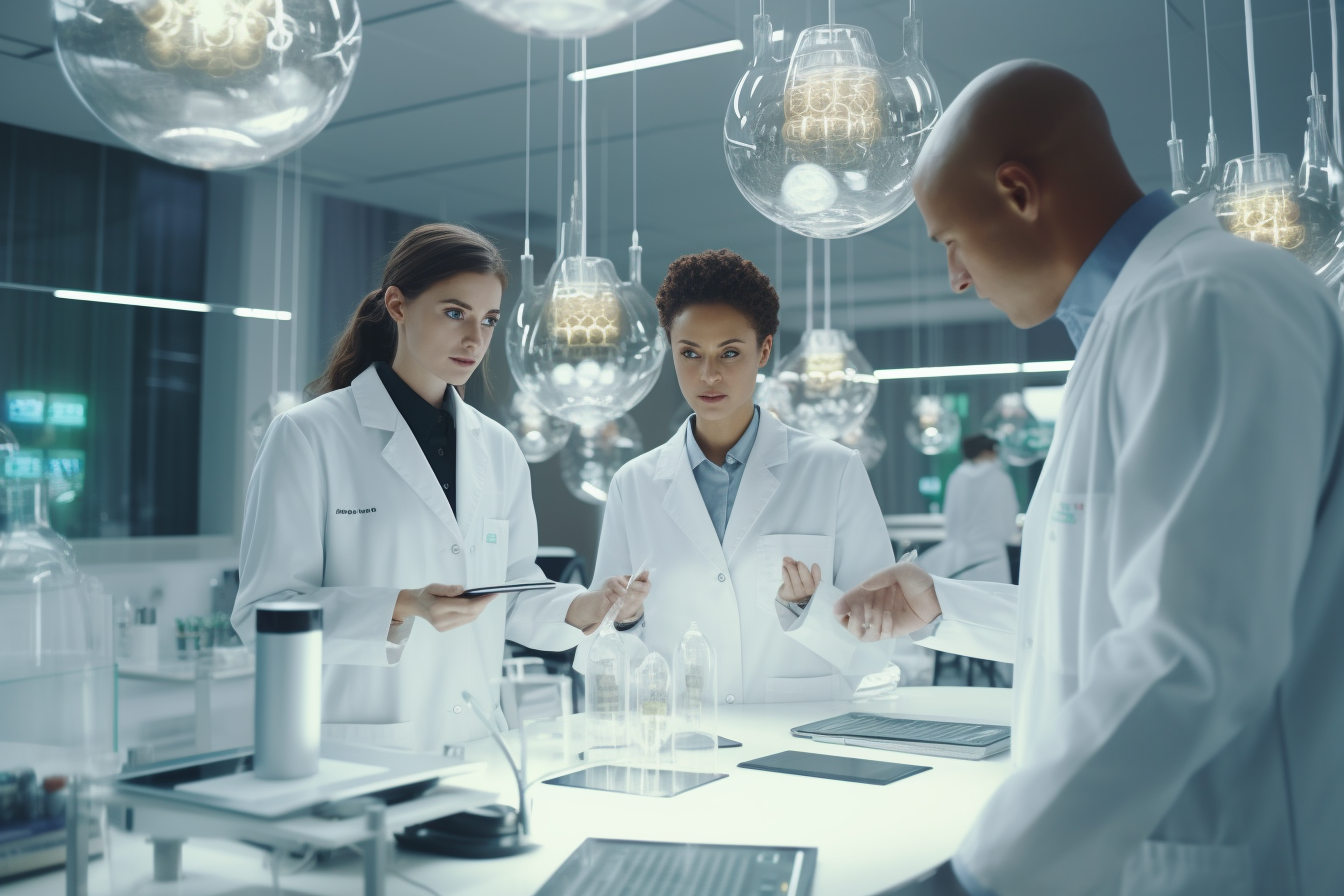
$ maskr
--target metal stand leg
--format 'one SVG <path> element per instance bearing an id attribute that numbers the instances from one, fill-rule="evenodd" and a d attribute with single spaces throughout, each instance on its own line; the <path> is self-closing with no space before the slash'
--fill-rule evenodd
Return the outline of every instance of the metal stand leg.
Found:
<path id="1" fill-rule="evenodd" d="M 88 896 L 88 848 L 90 823 L 87 803 L 87 784 L 82 777 L 72 777 L 68 784 L 66 812 L 66 896 Z"/>
<path id="2" fill-rule="evenodd" d="M 153 839 L 154 859 L 154 882 L 171 882 L 181 880 L 182 876 L 182 846 L 184 841 L 167 839 Z"/>
<path id="3" fill-rule="evenodd" d="M 386 880 L 389 867 L 389 847 L 386 820 L 386 807 L 382 803 L 368 807 L 365 817 L 371 837 L 363 844 L 364 866 L 364 896 L 386 896 Z"/>

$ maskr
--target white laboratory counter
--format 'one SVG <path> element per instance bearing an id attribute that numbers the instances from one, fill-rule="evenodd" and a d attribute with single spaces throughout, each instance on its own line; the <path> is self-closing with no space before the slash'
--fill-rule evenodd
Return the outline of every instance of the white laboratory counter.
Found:
<path id="1" fill-rule="evenodd" d="M 1010 772 L 1007 753 L 981 761 L 965 761 L 811 742 L 790 736 L 790 727 L 855 709 L 937 719 L 1005 724 L 1010 720 L 1011 690 L 986 688 L 900 688 L 895 699 L 862 703 L 776 704 L 721 707 L 719 732 L 744 746 L 720 751 L 720 766 L 729 776 L 667 800 L 538 784 L 529 791 L 534 838 L 541 848 L 519 857 L 479 861 L 448 859 L 397 851 L 392 867 L 428 889 L 449 896 L 531 896 L 586 837 L 810 847 L 818 848 L 814 896 L 857 896 L 879 893 L 943 862 L 952 854 L 983 804 Z M 738 762 L 790 749 L 930 766 L 931 770 L 882 787 L 735 768 Z M 242 884 L 270 883 L 255 851 L 238 844 L 189 841 L 183 855 L 184 870 L 197 884 L 179 892 L 225 892 Z M 285 892 L 357 896 L 364 891 L 359 861 L 351 859 L 282 878 Z M 149 846 L 124 833 L 113 840 L 115 893 L 168 893 L 146 884 L 153 864 Z M 452 784 L 499 792 L 511 803 L 516 789 L 495 744 L 485 740 L 468 745 L 467 759 L 488 761 L 487 771 L 453 780 Z M 528 736 L 533 780 L 565 765 L 564 756 L 578 741 L 572 725 L 568 735 Z M 54 873 L 6 887 L 13 896 L 61 893 L 64 877 Z M 90 868 L 91 893 L 106 892 L 108 874 L 95 861 Z M 386 886 L 390 896 L 407 896 L 415 891 L 407 881 L 392 877 Z M 229 879 L 228 888 L 203 887 L 202 875 Z"/>

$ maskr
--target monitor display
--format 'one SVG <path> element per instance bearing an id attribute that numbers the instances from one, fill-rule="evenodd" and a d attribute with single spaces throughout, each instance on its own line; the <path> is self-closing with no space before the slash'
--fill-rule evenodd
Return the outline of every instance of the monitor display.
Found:
<path id="1" fill-rule="evenodd" d="M 918 489 L 921 494 L 927 497 L 936 497 L 941 494 L 942 486 L 939 476 L 921 476 L 918 481 Z"/>
<path id="2" fill-rule="evenodd" d="M 53 426 L 73 428 L 85 428 L 87 421 L 87 396 L 80 394 L 51 393 L 47 396 L 46 413 L 46 422 Z"/>
<path id="3" fill-rule="evenodd" d="M 19 424 L 40 424 L 44 422 L 45 400 L 45 393 L 36 391 L 7 391 L 5 395 L 6 417 L 10 423 Z"/>
<path id="4" fill-rule="evenodd" d="M 71 502 L 84 490 L 85 470 L 85 452 L 81 450 L 52 449 L 47 452 L 46 463 L 46 473 L 49 484 L 49 493 L 52 501 L 63 504 Z"/>
<path id="5" fill-rule="evenodd" d="M 23 449 L 4 458 L 4 473 L 6 479 L 41 479 L 43 474 L 43 452 L 39 449 Z"/>

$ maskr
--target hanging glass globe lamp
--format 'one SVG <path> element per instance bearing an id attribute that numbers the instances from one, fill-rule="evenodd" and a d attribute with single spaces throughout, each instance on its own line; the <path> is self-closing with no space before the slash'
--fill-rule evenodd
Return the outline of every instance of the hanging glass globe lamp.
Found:
<path id="1" fill-rule="evenodd" d="M 560 453 L 562 481 L 574 496 L 587 503 L 600 505 L 606 502 L 612 480 L 621 466 L 643 453 L 642 434 L 632 418 L 627 415 L 592 426 L 582 426 L 572 435 Z"/>
<path id="2" fill-rule="evenodd" d="M 559 452 L 567 442 L 573 429 L 573 424 L 549 415 L 529 396 L 521 392 L 515 392 L 505 416 L 505 425 L 518 443 L 525 459 L 530 463 L 540 463 L 549 459 Z"/>
<path id="3" fill-rule="evenodd" d="M 847 433 L 862 422 L 876 401 L 878 381 L 871 367 L 846 332 L 832 329 L 813 329 L 805 332 L 798 346 L 779 361 L 774 377 L 788 394 L 788 405 L 777 408 L 781 421 L 822 438 L 835 439 Z"/>
<path id="4" fill-rule="evenodd" d="M 826 24 L 802 31 L 787 65 L 771 56 L 771 20 L 764 14 L 754 17 L 753 61 L 732 95 L 725 118 L 724 145 L 730 174 L 746 199 L 767 218 L 807 237 L 844 238 L 867 232 L 893 219 L 913 203 L 911 176 L 916 158 L 942 109 L 938 91 L 922 56 L 922 24 L 917 18 L 904 19 L 904 51 L 899 61 L 888 65 L 879 58 L 868 30 L 850 25 Z"/>
<path id="5" fill-rule="evenodd" d="M 1048 451 L 1053 435 L 1053 426 L 1042 424 L 1027 408 L 1020 392 L 1002 394 L 995 402 L 982 421 L 982 430 L 998 442 L 998 452 L 1005 462 L 1013 466 L 1028 466 L 1044 457 Z"/>
<path id="6" fill-rule="evenodd" d="M 844 446 L 858 451 L 865 469 L 871 470 L 879 463 L 887 448 L 887 439 L 880 425 L 870 413 L 861 424 L 835 440 Z"/>
<path id="7" fill-rule="evenodd" d="M 907 421 L 905 430 L 907 439 L 912 446 L 921 453 L 931 457 L 956 449 L 961 439 L 961 418 L 945 404 L 941 396 L 933 395 L 921 395 L 914 400 L 911 418 Z"/>
<path id="8" fill-rule="evenodd" d="M 460 0 L 464 5 L 501 26 L 515 32 L 553 38 L 569 38 L 590 37 L 630 25 L 666 5 L 670 0 Z"/>

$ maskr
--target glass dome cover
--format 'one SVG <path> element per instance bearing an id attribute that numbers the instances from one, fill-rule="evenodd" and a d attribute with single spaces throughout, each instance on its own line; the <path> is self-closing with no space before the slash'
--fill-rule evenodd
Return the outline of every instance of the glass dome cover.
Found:
<path id="1" fill-rule="evenodd" d="M 322 130 L 340 106 L 348 90 L 359 55 L 362 27 L 356 0 L 52 0 L 55 49 L 61 68 L 77 96 L 107 128 L 142 152 L 171 163 L 201 169 L 236 169 L 259 165 L 301 146 Z"/>
<path id="2" fill-rule="evenodd" d="M 906 436 L 911 445 L 923 454 L 933 456 L 953 450 L 959 444 L 961 436 L 961 418 L 946 406 L 941 397 L 936 395 L 921 395 L 914 400 L 911 417 L 906 424 Z"/>
<path id="3" fill-rule="evenodd" d="M 846 332 L 833 329 L 812 329 L 804 332 L 799 346 L 779 360 L 774 377 L 788 393 L 788 405 L 773 408 L 786 424 L 826 439 L 836 439 L 858 426 L 868 414 L 877 397 L 878 381 L 871 367 Z"/>
<path id="4" fill-rule="evenodd" d="M 666 5 L 671 0 L 460 0 L 464 5 L 485 17 L 512 31 L 544 37 L 563 38 L 590 37 L 629 25 Z"/>
<path id="5" fill-rule="evenodd" d="M 570 438 L 560 453 L 562 481 L 574 496 L 587 503 L 600 505 L 605 503 L 612 479 L 622 466 L 643 452 L 642 436 L 636 423 L 628 415 L 590 427 L 581 427 Z"/>
<path id="6" fill-rule="evenodd" d="M 870 412 L 861 424 L 835 440 L 844 446 L 858 451 L 865 469 L 872 469 L 879 463 L 887 448 L 887 439 L 879 423 Z"/>
<path id="7" fill-rule="evenodd" d="M 1020 391 L 1000 395 L 982 421 L 982 429 L 998 442 L 999 455 L 1008 464 L 1014 466 L 1028 466 L 1044 457 L 1048 451 L 1053 435 L 1053 428 L 1049 425 L 1040 423 L 1028 409 Z"/>
<path id="8" fill-rule="evenodd" d="M 767 218 L 807 237 L 844 238 L 867 232 L 893 219 L 912 203 L 911 176 L 917 156 L 943 108 L 935 83 L 922 57 L 922 24 L 915 18 L 904 19 L 904 51 L 900 60 L 888 66 L 878 57 L 870 33 L 856 26 L 829 24 L 803 30 L 787 65 L 770 55 L 771 24 L 768 15 L 755 16 L 753 35 L 753 61 L 734 91 L 725 117 L 724 144 L 730 174 L 746 199 Z"/>

